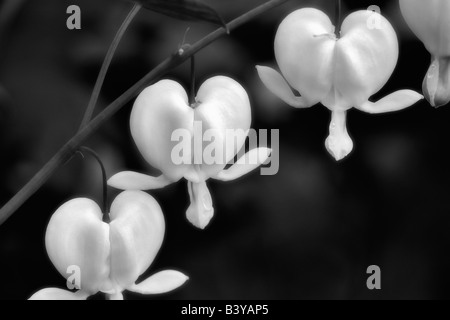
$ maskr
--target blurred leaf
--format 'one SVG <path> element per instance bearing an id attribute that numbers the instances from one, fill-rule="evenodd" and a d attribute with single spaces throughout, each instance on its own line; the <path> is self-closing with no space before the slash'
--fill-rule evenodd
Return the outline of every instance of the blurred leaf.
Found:
<path id="1" fill-rule="evenodd" d="M 140 4 L 145 8 L 174 18 L 184 20 L 205 21 L 227 28 L 226 24 L 222 17 L 211 7 L 198 0 L 131 0 Z"/>

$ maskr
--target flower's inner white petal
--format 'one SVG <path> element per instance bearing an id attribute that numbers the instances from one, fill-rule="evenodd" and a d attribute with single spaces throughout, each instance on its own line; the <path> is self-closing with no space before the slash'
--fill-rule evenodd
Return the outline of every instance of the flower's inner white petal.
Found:
<path id="1" fill-rule="evenodd" d="M 353 142 L 349 135 L 347 131 L 346 122 L 346 117 L 347 111 L 334 111 L 332 114 L 332 120 L 330 126 L 330 132 L 329 136 L 326 141 L 326 145 L 327 149 L 332 156 L 338 161 L 344 159 L 353 149 Z"/>
<path id="2" fill-rule="evenodd" d="M 198 228 L 203 229 L 209 224 L 214 215 L 214 210 L 212 202 L 212 198 L 208 188 L 206 182 L 195 183 L 188 181 L 188 189 L 190 197 L 191 202 L 186 214 L 188 221 Z"/>

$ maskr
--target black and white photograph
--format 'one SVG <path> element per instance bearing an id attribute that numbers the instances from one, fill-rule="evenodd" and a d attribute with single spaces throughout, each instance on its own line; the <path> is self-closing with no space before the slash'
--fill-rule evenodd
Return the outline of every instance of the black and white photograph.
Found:
<path id="1" fill-rule="evenodd" d="M 303 300 L 449 300 L 450 237 L 450 0 L 95 0 L 0 0 L 0 293 L 0 300 L 146 300 L 177 318 L 230 318 L 237 316 L 269 318 Z"/>

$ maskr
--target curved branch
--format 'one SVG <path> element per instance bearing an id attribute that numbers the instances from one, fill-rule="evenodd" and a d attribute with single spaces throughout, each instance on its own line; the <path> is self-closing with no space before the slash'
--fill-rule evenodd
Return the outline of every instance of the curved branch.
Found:
<path id="1" fill-rule="evenodd" d="M 127 16 L 116 34 L 114 39 L 109 48 L 106 56 L 102 65 L 98 76 L 87 108 L 82 121 L 80 128 L 82 128 L 89 123 L 94 113 L 95 107 L 99 98 L 101 89 L 107 74 L 110 65 L 114 56 L 114 54 L 121 40 L 133 19 L 142 8 L 140 4 L 135 4 Z"/>
<path id="2" fill-rule="evenodd" d="M 95 132 L 99 127 L 136 96 L 147 86 L 154 81 L 158 79 L 175 67 L 187 60 L 193 55 L 209 45 L 221 37 L 228 34 L 226 28 L 220 28 L 206 36 L 193 45 L 181 50 L 164 61 L 130 88 L 112 103 L 85 126 L 60 149 L 38 173 L 10 200 L 0 209 L 0 225 L 2 224 L 48 180 L 55 171 L 59 167 L 69 160 L 83 142 Z M 228 29 L 231 31 L 254 19 L 267 11 L 268 11 L 290 0 L 271 0 L 246 13 L 227 24 Z"/>

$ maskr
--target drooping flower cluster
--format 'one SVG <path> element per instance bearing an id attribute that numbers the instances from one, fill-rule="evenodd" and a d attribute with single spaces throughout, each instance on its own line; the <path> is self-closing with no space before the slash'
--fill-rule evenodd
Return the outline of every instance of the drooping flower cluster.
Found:
<path id="1" fill-rule="evenodd" d="M 423 82 L 423 91 L 425 96 L 432 106 L 437 107 L 445 105 L 450 102 L 450 1 L 446 0 L 435 0 L 431 1 L 415 0 L 400 0 L 400 7 L 403 15 L 407 23 L 415 34 L 423 43 L 432 56 L 431 64 Z"/>
<path id="2" fill-rule="evenodd" d="M 90 199 L 74 199 L 61 206 L 52 217 L 47 228 L 45 241 L 48 254 L 55 267 L 68 281 L 72 281 L 70 270 L 78 270 L 77 292 L 54 288 L 40 289 L 30 300 L 51 299 L 82 300 L 101 291 L 111 299 L 121 300 L 125 290 L 143 294 L 157 294 L 172 291 L 185 283 L 189 278 L 178 271 L 168 270 L 157 273 L 138 283 L 138 279 L 152 264 L 163 242 L 165 227 L 162 211 L 155 199 L 142 191 L 164 187 L 186 178 L 191 202 L 186 214 L 187 218 L 194 226 L 204 229 L 214 216 L 213 200 L 206 184 L 209 179 L 228 181 L 239 178 L 257 168 L 269 158 L 271 150 L 267 148 L 256 148 L 243 155 L 237 162 L 233 163 L 240 151 L 244 150 L 251 124 L 251 110 L 248 94 L 242 86 L 231 78 L 219 76 L 207 80 L 200 88 L 194 101 L 189 101 L 187 93 L 179 83 L 169 80 L 162 80 L 143 91 L 135 101 L 130 120 L 131 134 L 140 153 L 151 166 L 161 171 L 159 178 L 130 171 L 119 172 L 108 181 L 108 185 L 124 191 L 114 200 L 109 214 L 111 222 L 104 222 L 104 212 Z M 288 16 L 279 27 L 275 41 L 275 56 L 282 74 L 271 68 L 258 66 L 257 70 L 263 83 L 286 103 L 296 108 L 306 108 L 321 103 L 332 112 L 329 136 L 326 141 L 326 148 L 336 160 L 342 160 L 353 150 L 353 142 L 347 131 L 346 120 L 347 111 L 353 108 L 370 113 L 381 113 L 401 110 L 410 106 L 424 97 L 412 90 L 399 90 L 374 103 L 368 100 L 385 86 L 396 66 L 399 52 L 397 36 L 391 24 L 379 14 L 371 11 L 359 11 L 347 16 L 337 37 L 335 28 L 327 15 L 316 9 L 307 8 L 296 11 Z M 434 106 L 450 102 L 450 37 L 448 33 L 449 20 L 444 18 L 442 13 L 450 10 L 449 2 L 436 0 L 426 5 L 420 0 L 400 0 L 402 11 L 411 27 L 433 55 L 433 62 L 424 84 L 424 92 Z M 368 22 L 375 17 L 379 23 L 376 27 Z M 296 96 L 291 88 L 297 89 L 301 96 Z"/>
<path id="3" fill-rule="evenodd" d="M 79 270 L 78 292 L 73 292 L 56 288 L 49 288 L 38 291 L 29 299 L 34 300 L 83 300 L 99 292 L 107 293 L 110 299 L 117 300 L 123 299 L 122 291 L 126 290 L 143 294 L 158 294 L 172 291 L 186 282 L 188 278 L 178 271 L 168 270 L 157 273 L 136 285 L 136 282 L 141 275 L 149 268 L 156 256 L 162 244 L 165 231 L 165 224 L 163 215 L 160 207 L 153 197 L 143 192 L 137 191 L 125 191 L 116 198 L 111 207 L 110 214 L 111 220 L 109 224 L 102 221 L 103 212 L 94 201 L 83 198 L 71 200 L 60 207 L 53 215 L 48 226 L 45 239 L 46 248 L 51 261 L 64 278 L 69 278 L 71 270 Z"/>
<path id="4" fill-rule="evenodd" d="M 326 146 L 331 155 L 338 161 L 344 158 L 353 150 L 353 142 L 347 131 L 346 122 L 346 112 L 353 107 L 368 113 L 383 113 L 401 110 L 412 105 L 424 97 L 411 90 L 398 91 L 376 102 L 370 102 L 369 98 L 380 90 L 386 83 L 396 67 L 399 51 L 397 36 L 390 23 L 379 14 L 371 11 L 359 11 L 351 14 L 343 21 L 339 39 L 335 35 L 335 28 L 327 15 L 317 9 L 305 8 L 292 13 L 282 22 L 277 32 L 275 42 L 275 55 L 283 76 L 273 69 L 266 67 L 257 67 L 261 79 L 268 89 L 288 104 L 298 108 L 306 108 L 321 103 L 333 113 L 330 128 L 330 134 L 326 141 Z M 369 22 L 374 16 L 380 22 L 378 27 L 371 27 Z M 293 94 L 290 85 L 302 95 L 300 97 Z"/>
<path id="5" fill-rule="evenodd" d="M 195 226 L 202 229 L 208 225 L 214 214 L 212 199 L 206 183 L 209 178 L 225 181 L 234 180 L 255 169 L 267 160 L 271 150 L 265 148 L 253 149 L 229 168 L 225 168 L 234 158 L 245 143 L 251 122 L 251 110 L 248 96 L 244 88 L 234 80 L 227 77 L 219 76 L 207 80 L 200 88 L 194 104 L 190 105 L 186 91 L 176 81 L 164 80 L 149 87 L 140 94 L 133 107 L 130 122 L 131 132 L 138 149 L 149 164 L 163 173 L 160 177 L 153 177 L 134 172 L 120 172 L 108 181 L 109 186 L 124 190 L 149 190 L 163 187 L 184 178 L 188 181 L 188 187 L 191 203 L 187 211 L 187 219 Z M 211 145 L 206 142 L 213 140 L 214 152 L 222 154 L 214 161 L 205 161 L 205 153 Z M 180 128 L 188 133 L 183 144 L 186 148 L 178 150 L 177 145 L 181 142 L 173 136 Z M 229 130 L 233 132 L 243 132 L 244 134 L 229 136 Z M 175 160 L 180 154 L 185 161 Z"/>

